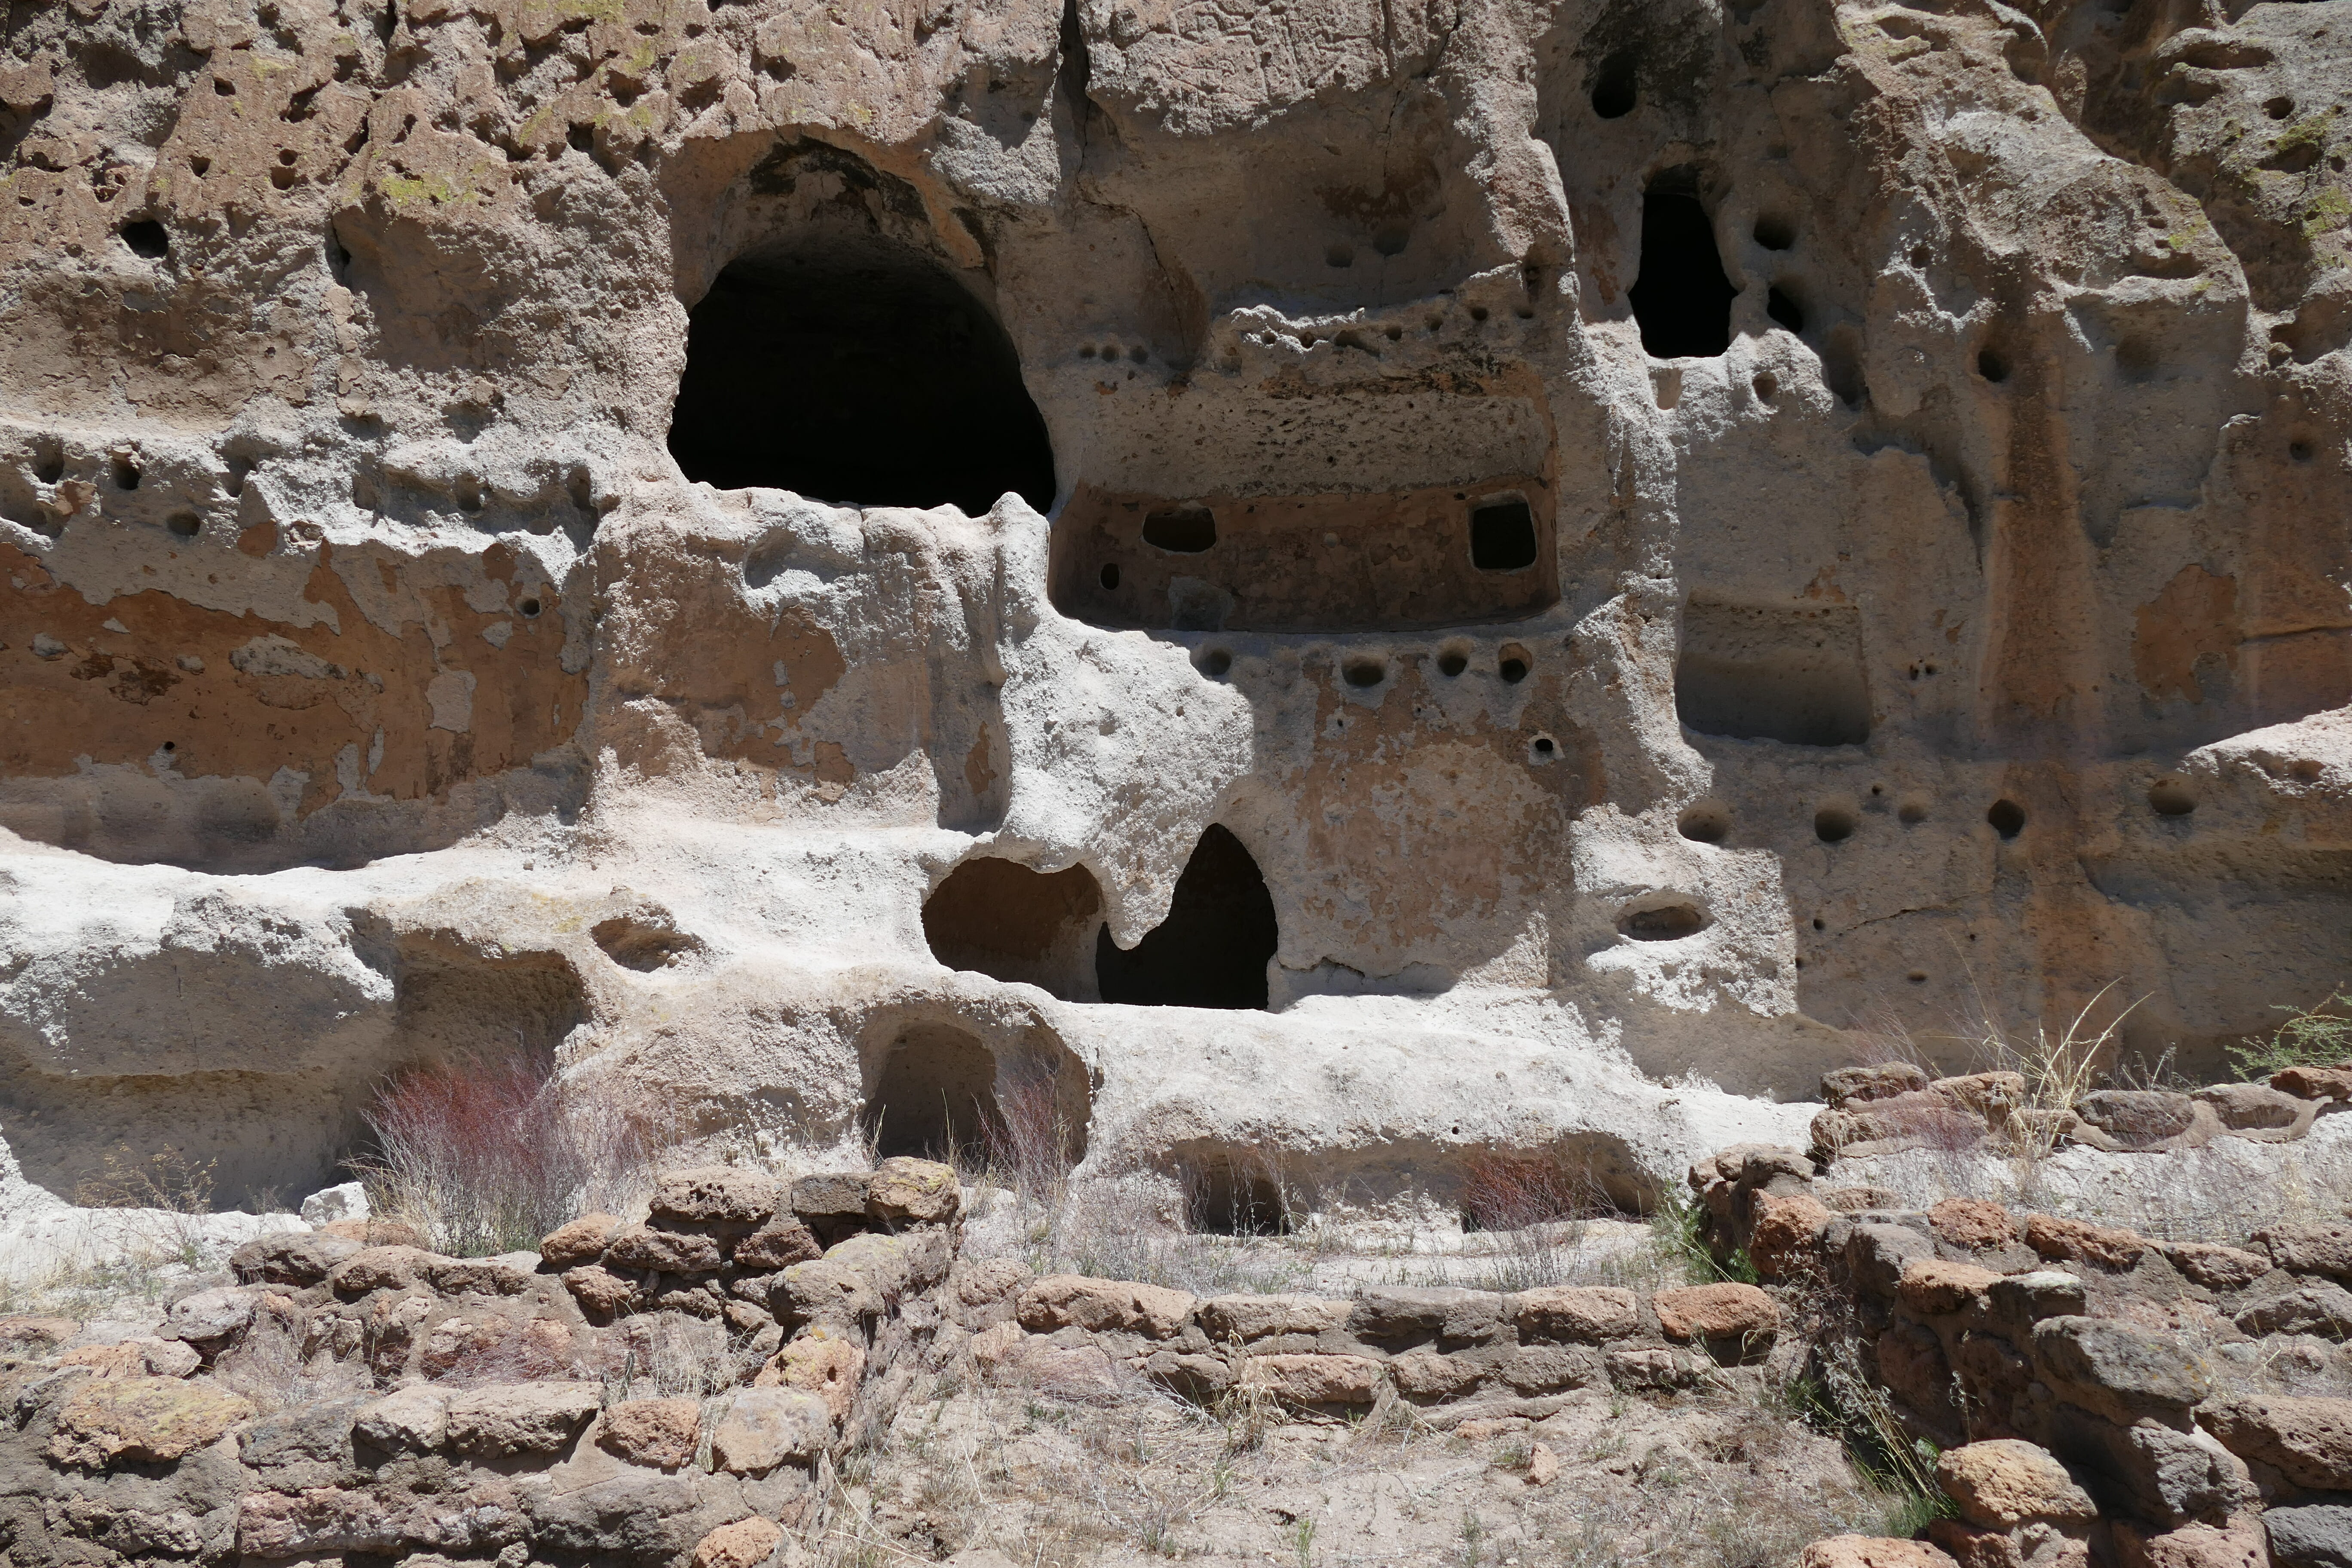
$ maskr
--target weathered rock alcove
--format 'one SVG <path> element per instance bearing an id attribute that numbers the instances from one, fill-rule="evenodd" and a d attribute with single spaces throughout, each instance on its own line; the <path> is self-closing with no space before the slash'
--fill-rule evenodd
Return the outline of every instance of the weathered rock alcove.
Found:
<path id="1" fill-rule="evenodd" d="M 879 237 L 860 243 L 828 236 L 756 250 L 728 266 L 691 312 L 686 366 L 672 416 L 668 447 L 687 478 L 726 489 L 766 486 L 841 503 L 927 507 L 949 503 L 979 516 L 1009 490 L 1042 511 L 1054 503 L 1054 458 L 1044 421 L 1023 383 L 1017 353 L 992 313 L 937 261 Z"/>

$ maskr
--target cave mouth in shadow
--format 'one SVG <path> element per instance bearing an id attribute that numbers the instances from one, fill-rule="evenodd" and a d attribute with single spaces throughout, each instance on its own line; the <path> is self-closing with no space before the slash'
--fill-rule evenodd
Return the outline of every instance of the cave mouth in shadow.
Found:
<path id="1" fill-rule="evenodd" d="M 1646 353 L 1655 358 L 1721 356 L 1730 342 L 1730 306 L 1737 293 L 1724 271 L 1711 218 L 1686 178 L 1668 174 L 1652 184 L 1643 198 L 1640 271 L 1629 296 Z"/>
<path id="2" fill-rule="evenodd" d="M 1255 860 L 1237 838 L 1221 825 L 1212 824 L 1202 834 L 1177 883 L 1169 915 L 1129 951 L 1118 948 L 1104 925 L 1096 942 L 1096 971 L 1102 1001 L 1127 1005 L 1265 1010 L 1268 1004 L 1267 966 L 1276 952 L 1279 930 L 1270 893 Z"/>
<path id="3" fill-rule="evenodd" d="M 1002 982 L 1033 984 L 1066 1001 L 1094 1001 L 1093 952 L 1101 920 L 1099 884 L 1083 865 L 1048 874 L 1006 858 L 982 856 L 960 863 L 924 903 L 921 922 L 933 957 L 952 969 L 985 973 Z"/>
<path id="4" fill-rule="evenodd" d="M 978 1038 L 961 1029 L 939 1023 L 910 1026 L 889 1046 L 861 1116 L 861 1127 L 880 1158 L 906 1156 L 945 1161 L 982 1156 L 1002 1139 L 1003 1120 L 995 1093 L 996 1058 Z"/>
<path id="5" fill-rule="evenodd" d="M 823 243 L 755 252 L 730 265 L 689 314 L 686 364 L 671 421 L 668 447 L 687 478 L 721 489 L 775 488 L 836 503 L 928 507 L 950 503 L 978 516 L 1012 490 L 1042 512 L 1053 503 L 1056 481 L 1045 423 L 1024 384 L 1014 346 L 992 313 L 940 264 L 905 245 L 831 238 Z"/>

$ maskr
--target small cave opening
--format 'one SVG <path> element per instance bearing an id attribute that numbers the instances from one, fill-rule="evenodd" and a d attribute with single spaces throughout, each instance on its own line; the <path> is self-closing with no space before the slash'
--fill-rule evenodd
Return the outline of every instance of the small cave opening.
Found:
<path id="1" fill-rule="evenodd" d="M 1195 1233 L 1236 1237 L 1290 1235 L 1295 1224 L 1294 1205 L 1266 1162 L 1242 1155 L 1223 1152 L 1187 1160 L 1180 1169 L 1189 1228 Z"/>
<path id="2" fill-rule="evenodd" d="M 861 1128 L 881 1159 L 901 1155 L 945 1161 L 985 1152 L 989 1142 L 1001 1138 L 1002 1119 L 995 1092 L 996 1058 L 977 1037 L 960 1028 L 940 1024 L 920 1024 L 906 1029 L 887 1047 L 861 1115 Z"/>
<path id="3" fill-rule="evenodd" d="M 118 232 L 125 244 L 135 255 L 147 259 L 162 259 L 168 256 L 170 249 L 170 235 L 162 223 L 151 218 L 146 218 L 125 223 Z"/>
<path id="4" fill-rule="evenodd" d="M 728 267 L 689 314 L 686 364 L 672 417 L 668 447 L 687 478 L 724 489 L 774 487 L 835 503 L 930 507 L 948 503 L 978 516 L 1012 490 L 1042 512 L 1056 492 L 1052 451 L 1044 420 L 1024 385 L 1013 345 L 994 315 L 940 264 L 907 247 L 877 242 L 754 252 Z"/>
<path id="5" fill-rule="evenodd" d="M 2007 798 L 2000 798 L 1987 810 L 1986 820 L 2004 840 L 2016 838 L 2026 825 L 2026 814 L 2020 805 Z"/>
<path id="6" fill-rule="evenodd" d="M 1686 173 L 1679 179 L 1664 175 L 1645 193 L 1643 210 L 1640 270 L 1629 295 L 1646 353 L 1654 358 L 1714 357 L 1725 353 L 1730 342 L 1730 306 L 1737 293 L 1724 271 L 1710 217 Z"/>
<path id="7" fill-rule="evenodd" d="M 1470 541 L 1472 563 L 1475 569 L 1486 572 L 1517 572 L 1535 564 L 1538 557 L 1538 535 L 1531 508 L 1523 498 L 1507 497 L 1475 507 L 1470 517 Z"/>
<path id="8" fill-rule="evenodd" d="M 1591 92 L 1591 101 L 1596 116 L 1605 120 L 1623 117 L 1635 108 L 1638 100 L 1638 57 L 1632 50 L 1621 50 L 1605 58 L 1595 72 Z"/>
<path id="9" fill-rule="evenodd" d="M 1268 1005 L 1267 968 L 1278 943 L 1278 928 L 1272 898 L 1257 865 L 1239 839 L 1221 825 L 1212 824 L 1202 834 L 1177 883 L 1168 917 L 1130 949 L 1119 949 L 1104 925 L 1096 944 L 1096 973 L 1102 1001 L 1128 1005 L 1263 1010 Z"/>
<path id="10" fill-rule="evenodd" d="M 927 900 L 921 911 L 924 933 L 934 957 L 950 968 L 987 974 L 1002 982 L 1032 984 L 1066 1001 L 1094 1000 L 1092 957 L 1102 915 L 1099 884 L 1083 865 L 1047 874 L 1003 858 L 980 857 L 959 864 Z"/>
<path id="11" fill-rule="evenodd" d="M 1206 507 L 1187 507 L 1153 511 L 1147 516 L 1141 531 L 1145 542 L 1171 553 L 1202 553 L 1214 547 L 1217 538 L 1214 513 Z"/>

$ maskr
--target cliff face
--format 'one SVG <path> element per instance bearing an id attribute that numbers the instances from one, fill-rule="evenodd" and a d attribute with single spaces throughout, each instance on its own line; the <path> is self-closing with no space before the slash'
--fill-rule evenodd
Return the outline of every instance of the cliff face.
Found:
<path id="1" fill-rule="evenodd" d="M 1047 1081 L 1104 1170 L 1277 1147 L 1376 1202 L 1481 1147 L 1580 1152 L 1626 1191 L 1735 1133 L 1787 1137 L 1802 1116 L 1736 1096 L 1803 1094 L 1869 1022 L 2061 1024 L 2112 981 L 2135 1046 L 2204 1057 L 2352 973 L 2352 4 L 1354 2 L 1273 6 L 932 0 L 867 7 L 665 0 L 76 1 L 10 6 L 0 82 L 0 1130 L 37 1204 L 118 1145 L 218 1159 L 225 1196 L 324 1177 L 374 1079 L 406 1063 L 519 1047 L 654 1089 L 699 1136 L 784 1152 Z"/>

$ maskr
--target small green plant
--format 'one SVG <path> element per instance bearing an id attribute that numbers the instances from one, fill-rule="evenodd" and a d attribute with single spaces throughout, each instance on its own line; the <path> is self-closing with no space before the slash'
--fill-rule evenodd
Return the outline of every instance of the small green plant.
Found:
<path id="1" fill-rule="evenodd" d="M 1313 1558 L 1312 1552 L 1316 1530 L 1315 1521 L 1310 1518 L 1300 1518 L 1292 1527 L 1291 1535 L 1298 1568 L 1312 1568 Z"/>
<path id="2" fill-rule="evenodd" d="M 1939 1452 L 1932 1443 L 1910 1436 L 1895 1413 L 1886 1394 L 1863 1367 L 1855 1339 L 1848 1331 L 1832 1331 L 1818 1343 L 1812 1374 L 1793 1381 L 1785 1397 L 1817 1429 L 1840 1440 L 1853 1468 L 1887 1497 L 1888 1534 L 1907 1538 L 1933 1521 L 1956 1511 L 1935 1474 Z"/>
<path id="3" fill-rule="evenodd" d="M 1735 1250 L 1719 1261 L 1705 1238 L 1706 1213 L 1688 1194 L 1670 1187 L 1662 1194 L 1648 1216 L 1652 1245 L 1672 1268 L 1680 1272 L 1690 1284 L 1709 1284 L 1727 1281 L 1749 1284 L 1759 1283 L 1759 1276 L 1744 1248 Z"/>
<path id="4" fill-rule="evenodd" d="M 2270 1037 L 2229 1047 L 2229 1055 L 2242 1078 L 2252 1082 L 2268 1079 L 2271 1074 L 2291 1067 L 2335 1066 L 2352 1060 L 2352 986 L 2333 992 L 2326 1000 L 2308 1009 L 2279 1008 L 2291 1016 Z"/>
<path id="5" fill-rule="evenodd" d="M 1476 1568 L 1482 1558 L 1482 1544 L 1486 1534 L 1483 1522 L 1474 1510 L 1465 1510 L 1459 1531 L 1463 1545 L 1463 1568 Z"/>

